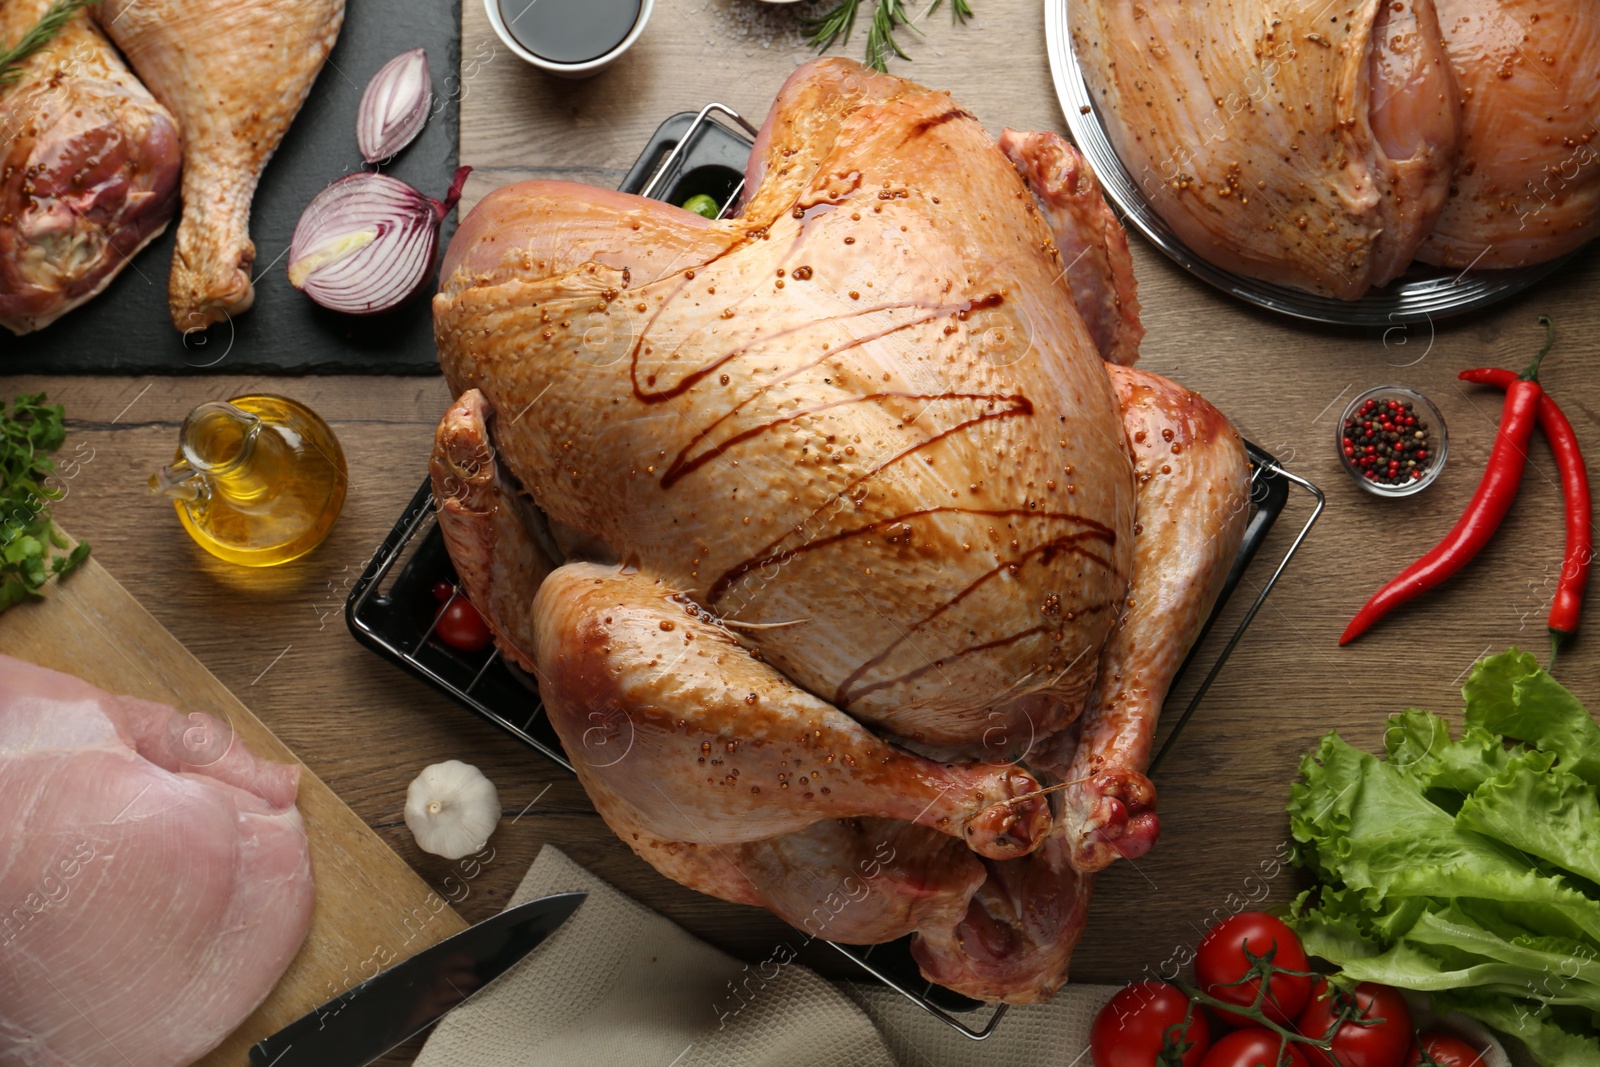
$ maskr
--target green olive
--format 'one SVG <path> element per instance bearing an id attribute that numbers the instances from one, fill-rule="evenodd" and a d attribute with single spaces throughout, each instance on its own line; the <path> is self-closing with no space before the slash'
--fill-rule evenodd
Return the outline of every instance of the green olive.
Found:
<path id="1" fill-rule="evenodd" d="M 709 219 L 716 219 L 720 213 L 721 207 L 713 197 L 703 194 L 699 194 L 689 197 L 680 207 Z"/>

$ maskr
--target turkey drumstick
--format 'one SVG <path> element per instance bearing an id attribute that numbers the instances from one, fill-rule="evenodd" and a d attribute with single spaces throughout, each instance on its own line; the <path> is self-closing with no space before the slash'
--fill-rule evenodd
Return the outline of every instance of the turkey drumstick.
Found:
<path id="1" fill-rule="evenodd" d="M 917 822 L 965 839 L 976 852 L 1000 858 L 1024 854 L 1049 830 L 1049 806 L 1034 777 L 1013 766 L 941 765 L 884 743 L 838 710 L 798 688 L 740 644 L 699 605 L 648 574 L 612 565 L 572 563 L 544 575 L 526 562 L 538 552 L 528 531 L 519 540 L 516 514 L 500 483 L 473 486 L 470 506 L 463 506 L 460 474 L 493 458 L 487 442 L 472 435 L 486 428 L 481 395 L 469 390 L 441 425 L 433 467 L 444 535 L 471 598 L 512 653 L 536 670 L 547 711 L 591 795 L 612 794 L 634 811 L 635 822 L 662 838 L 734 843 L 797 830 L 819 819 L 866 815 Z M 531 619 L 514 617 L 531 600 Z"/>
<path id="2" fill-rule="evenodd" d="M 1081 871 L 1101 870 L 1117 858 L 1142 856 L 1153 846 L 1159 832 L 1153 787 L 1145 776 L 1156 724 L 1172 680 L 1216 601 L 1241 542 L 1249 513 L 1250 467 L 1241 439 L 1227 419 L 1204 399 L 1165 378 L 1130 368 L 1107 366 L 1123 409 L 1137 471 L 1134 579 L 1121 616 L 1101 654 L 1097 683 L 1080 721 L 1074 756 L 1060 774 L 1069 784 L 1062 794 L 1062 832 L 1071 842 L 1071 863 Z"/>
<path id="3" fill-rule="evenodd" d="M 986 862 L 987 878 L 954 928 L 923 927 L 912 949 L 927 977 L 972 995 L 1018 1002 L 1046 999 L 1067 980 L 1070 955 L 1082 931 L 1094 873 L 1121 856 L 1137 857 L 1150 849 L 1159 831 L 1153 787 L 1144 775 L 1161 706 L 1174 675 L 1208 615 L 1239 546 L 1248 514 L 1249 468 L 1241 440 L 1226 419 L 1204 400 L 1166 378 L 1110 365 L 1137 468 L 1134 581 L 1124 610 L 1100 657 L 1100 678 L 1079 723 L 1047 740 L 1030 757 L 1030 766 L 1054 772 L 1066 785 L 1057 826 L 1042 847 L 1020 860 Z"/>
<path id="4" fill-rule="evenodd" d="M 334 44 L 344 19 L 344 0 L 102 0 L 97 17 L 155 97 L 177 117 L 183 134 L 182 210 L 169 287 L 169 308 L 174 325 L 185 333 L 249 309 L 255 297 L 251 277 L 256 251 L 249 235 L 250 206 L 262 172 L 293 121 Z"/>
<path id="5" fill-rule="evenodd" d="M 540 687 L 548 713 L 590 794 L 613 793 L 632 807 L 640 824 L 665 837 L 732 842 L 756 840 L 802 828 L 820 819 L 867 815 L 915 822 L 963 838 L 973 850 L 998 859 L 1024 854 L 1036 845 L 1050 826 L 1049 805 L 1032 775 L 1012 765 L 943 765 L 911 754 L 881 740 L 838 710 L 799 688 L 753 655 L 693 602 L 653 576 L 613 565 L 575 563 L 558 568 L 545 580 L 533 605 Z"/>
<path id="6" fill-rule="evenodd" d="M 1126 234 L 1109 207 L 1087 162 L 1058 134 L 1007 130 L 999 145 L 1021 173 L 1053 231 L 1073 300 L 1095 337 L 1121 406 L 1128 446 L 1135 460 L 1137 492 L 1132 586 L 1118 622 L 1102 652 L 1095 688 L 1075 729 L 1041 745 L 1036 762 L 1047 768 L 1058 753 L 1065 787 L 1061 830 L 1072 842 L 1066 854 L 1081 872 L 1103 869 L 1118 857 L 1148 853 L 1159 833 L 1154 787 L 1145 776 L 1155 726 L 1170 683 L 1215 601 L 1239 545 L 1248 516 L 1249 466 L 1240 438 L 1220 412 L 1188 390 L 1164 378 L 1132 369 L 1143 333 Z"/>
<path id="7" fill-rule="evenodd" d="M 0 325 L 20 335 L 41 328 L 103 291 L 141 249 L 163 231 L 177 207 L 182 138 L 172 117 L 133 76 L 87 15 L 74 15 L 54 39 L 16 68 L 17 81 L 0 87 Z M 48 0 L 8 0 L 0 5 L 0 42 L 18 41 L 50 7 Z"/>

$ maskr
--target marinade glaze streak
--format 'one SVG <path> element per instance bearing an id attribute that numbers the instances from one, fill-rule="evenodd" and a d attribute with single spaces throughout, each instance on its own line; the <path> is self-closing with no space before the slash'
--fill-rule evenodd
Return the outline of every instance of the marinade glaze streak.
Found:
<path id="1" fill-rule="evenodd" d="M 956 433 L 993 420 L 1033 416 L 1036 408 L 1026 396 L 1016 393 L 882 391 L 841 398 L 797 409 L 714 441 L 717 429 L 777 386 L 857 346 L 946 316 L 964 323 L 971 311 L 1002 306 L 1003 291 L 951 303 L 897 302 L 870 305 L 835 317 L 813 320 L 716 353 L 665 387 L 656 387 L 656 374 L 641 372 L 642 357 L 652 352 L 653 331 L 664 312 L 677 300 L 691 298 L 687 285 L 709 266 L 750 241 L 769 238 L 770 224 L 749 230 L 705 262 L 673 272 L 645 288 L 667 288 L 629 346 L 629 382 L 634 400 L 649 406 L 679 399 L 727 364 L 775 340 L 821 326 L 912 308 L 924 308 L 928 313 L 855 336 L 769 378 L 691 436 L 658 478 L 663 491 L 712 463 L 731 449 L 815 414 L 843 406 L 894 399 L 933 402 L 965 401 L 993 407 L 926 437 L 858 473 L 786 533 L 723 572 L 708 588 L 705 605 L 712 608 L 741 578 L 760 567 L 786 563 L 801 554 L 918 517 L 934 514 L 1009 515 L 1044 518 L 1093 527 L 1089 531 L 1057 535 L 999 562 L 893 638 L 888 645 L 866 659 L 838 685 L 833 700 L 845 708 L 852 700 L 942 668 L 946 660 L 1007 645 L 1049 631 L 1060 642 L 1062 626 L 1046 623 L 951 651 L 894 677 L 862 683 L 865 678 L 922 629 L 990 581 L 1036 558 L 1045 566 L 1061 551 L 1116 572 L 1114 562 L 1082 545 L 1086 539 L 1114 546 L 1115 531 L 1071 512 L 1037 512 L 1027 509 L 924 508 L 876 519 L 854 530 L 830 534 L 814 520 L 888 468 Z M 860 185 L 859 171 L 850 173 L 847 189 L 836 191 L 802 187 L 784 212 L 801 221 L 786 251 L 799 255 L 812 222 L 838 209 Z M 954 106 L 916 124 L 915 136 L 969 114 Z M 1107 603 L 1077 605 L 1066 613 L 1067 619 L 1109 607 Z M 729 309 L 742 307 L 766 278 L 759 280 L 729 304 Z M 672 348 L 673 357 L 686 349 L 698 330 Z M 775 551 L 796 533 L 804 538 L 799 544 Z"/>
<path id="2" fill-rule="evenodd" d="M 1051 519 L 1091 526 L 1091 530 L 1059 536 L 1032 546 L 990 568 L 898 635 L 878 652 L 865 660 L 838 685 L 832 700 L 842 709 L 858 698 L 941 669 L 948 660 L 1004 646 L 1041 633 L 1052 633 L 1060 641 L 1060 625 L 1039 624 L 1012 634 L 963 647 L 897 675 L 860 685 L 864 678 L 927 625 L 1002 573 L 1015 574 L 1020 566 L 1036 556 L 1044 566 L 1062 551 L 1115 571 L 1113 562 L 1081 545 L 1087 539 L 1114 546 L 1115 534 L 1109 527 L 1069 512 L 1038 512 L 1027 509 L 976 509 L 940 507 L 919 509 L 879 519 L 851 531 L 811 537 L 776 554 L 774 550 L 792 535 L 787 533 L 724 572 L 707 590 L 707 607 L 714 606 L 738 579 L 759 567 L 785 563 L 806 552 L 929 514 L 1009 515 Z M 960 400 L 1004 407 L 968 418 L 911 445 L 857 475 L 792 529 L 796 533 L 807 534 L 816 519 L 839 499 L 891 466 L 951 435 L 991 420 L 1034 415 L 1034 404 L 1021 394 L 887 391 L 868 393 L 802 408 L 717 441 L 710 441 L 715 429 L 777 385 L 853 347 L 946 316 L 965 321 L 971 310 L 998 307 L 1004 303 L 1004 296 L 998 293 L 927 309 L 931 313 L 860 336 L 769 379 L 693 435 L 659 477 L 664 491 L 724 455 L 726 450 L 818 412 L 852 404 L 895 399 L 919 400 L 934 403 Z M 702 266 L 677 272 L 670 295 L 661 301 L 631 347 L 629 377 L 634 399 L 651 406 L 680 398 L 720 368 L 752 350 L 753 345 L 740 346 L 718 354 L 664 388 L 646 389 L 656 383 L 652 373 L 640 384 L 640 362 L 650 340 L 650 329 L 674 297 L 686 296 L 684 285 Z M 894 303 L 871 306 L 836 317 L 780 331 L 760 340 L 763 344 L 823 323 L 833 323 L 926 304 Z M 1084 604 L 1067 613 L 1067 618 L 1108 608 L 1108 603 Z M 704 441 L 711 446 L 697 455 L 689 454 Z"/>

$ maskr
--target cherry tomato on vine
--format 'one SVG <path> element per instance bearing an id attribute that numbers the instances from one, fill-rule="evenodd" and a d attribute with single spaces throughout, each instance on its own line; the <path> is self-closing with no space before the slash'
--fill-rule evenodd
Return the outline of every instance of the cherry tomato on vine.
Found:
<path id="1" fill-rule="evenodd" d="M 1298 937 L 1285 924 L 1273 916 L 1258 912 L 1245 912 L 1224 919 L 1209 930 L 1198 946 L 1195 962 L 1196 978 L 1203 992 L 1219 1000 L 1244 1007 L 1254 1004 L 1261 986 L 1261 976 L 1250 974 L 1253 966 L 1245 952 L 1259 958 L 1271 957 L 1271 965 L 1280 970 L 1309 972 L 1309 964 Z M 1299 1014 L 1311 993 L 1312 977 L 1277 972 L 1271 976 L 1261 1012 L 1274 1022 L 1284 1026 Z M 1256 1020 L 1218 1009 L 1218 1015 L 1233 1026 L 1256 1026 Z"/>
<path id="2" fill-rule="evenodd" d="M 1357 1013 L 1339 1027 L 1332 1040 L 1332 1051 L 1337 1057 L 1337 1063 L 1321 1050 L 1308 1045 L 1303 1047 L 1311 1067 L 1400 1067 L 1407 1054 L 1415 1045 L 1414 1031 L 1409 1009 L 1403 997 L 1393 988 L 1363 981 L 1354 988 L 1353 995 Z M 1348 995 L 1332 989 L 1326 980 L 1319 980 L 1309 1002 L 1296 1021 L 1297 1029 L 1307 1037 L 1322 1039 L 1332 1030 Z"/>
<path id="3" fill-rule="evenodd" d="M 1132 983 L 1115 994 L 1095 1018 L 1091 1030 L 1091 1054 L 1094 1067 L 1159 1067 L 1158 1054 L 1167 1046 L 1176 1051 L 1188 1046 L 1173 1063 L 1188 1067 L 1198 1067 L 1210 1046 L 1210 1027 L 1199 1005 L 1191 1005 L 1186 995 L 1169 984 L 1153 981 Z"/>
<path id="4" fill-rule="evenodd" d="M 1258 1026 L 1230 1033 L 1219 1039 L 1201 1062 L 1200 1067 L 1308 1067 L 1300 1050 L 1306 1046 L 1286 1041 L 1279 1035 Z"/>
<path id="5" fill-rule="evenodd" d="M 1486 1060 L 1481 1052 L 1466 1042 L 1452 1035 L 1433 1032 L 1420 1036 L 1420 1047 L 1414 1047 L 1405 1062 L 1406 1067 L 1415 1067 L 1426 1062 L 1423 1057 L 1424 1050 L 1439 1067 L 1486 1067 Z"/>
<path id="6" fill-rule="evenodd" d="M 442 602 L 449 601 L 439 611 L 434 633 L 445 644 L 464 651 L 479 651 L 488 646 L 492 639 L 492 634 L 477 610 L 464 595 L 457 595 L 453 601 L 449 599 L 454 591 L 449 582 L 440 581 L 434 584 L 433 593 L 436 599 Z"/>

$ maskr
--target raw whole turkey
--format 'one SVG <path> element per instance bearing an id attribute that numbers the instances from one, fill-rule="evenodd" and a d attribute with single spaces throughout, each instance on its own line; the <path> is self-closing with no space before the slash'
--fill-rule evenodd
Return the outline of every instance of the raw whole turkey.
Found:
<path id="1" fill-rule="evenodd" d="M 168 1067 L 192 1063 L 218 1044 L 262 1002 L 295 955 L 309 928 L 314 887 L 307 841 L 295 803 L 299 767 L 257 759 L 224 723 L 198 712 L 184 716 L 165 705 L 106 693 L 72 676 L 0 655 L 0 802 L 8 813 L 0 838 L 0 1063 L 20 1067 Z"/>
<path id="2" fill-rule="evenodd" d="M 1091 96 L 1121 161 L 1150 204 L 1191 250 L 1228 270 L 1343 299 L 1354 299 L 1403 275 L 1415 259 L 1453 269 L 1497 269 L 1540 263 L 1572 251 L 1600 232 L 1600 158 L 1593 143 L 1600 117 L 1600 7 L 1591 0 L 1362 0 L 1338 7 L 1316 0 L 1188 0 L 1182 3 L 1072 0 L 1072 40 Z"/>
<path id="3" fill-rule="evenodd" d="M 1173 382 L 1132 369 L 1142 331 L 1126 237 L 1078 154 L 1057 135 L 1005 132 L 998 145 L 951 96 L 833 58 L 804 65 L 786 82 L 754 147 L 740 216 L 715 222 L 659 202 L 569 183 L 525 182 L 490 193 L 464 221 L 447 254 L 434 310 L 441 364 L 457 399 L 438 426 L 432 471 L 441 528 L 464 585 L 509 658 L 536 674 L 545 705 L 598 811 L 626 843 L 670 878 L 727 900 L 763 906 L 819 937 L 866 944 L 916 933 L 914 952 L 928 977 L 973 996 L 1020 1002 L 1046 999 L 1065 981 L 1097 869 L 1150 849 L 1158 833 L 1154 790 L 1144 774 L 1161 699 L 1215 598 L 1243 535 L 1250 473 L 1239 435 L 1210 404 Z"/>

